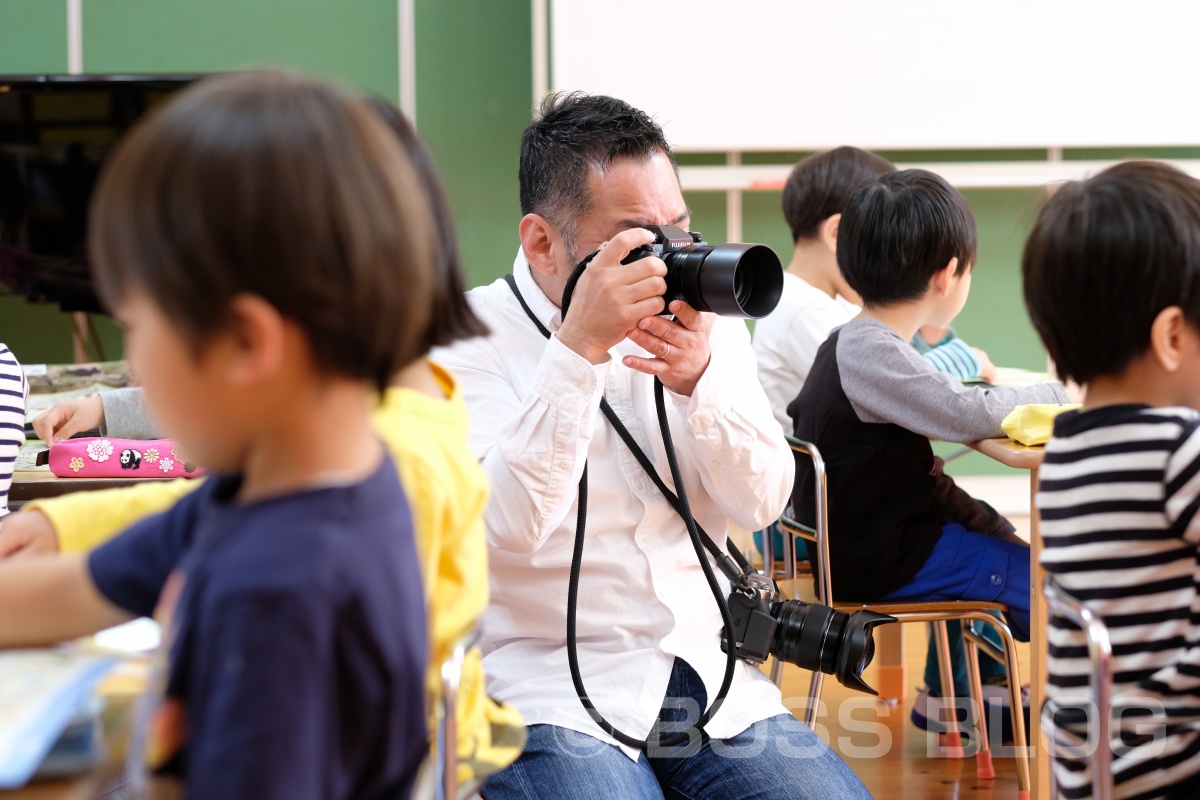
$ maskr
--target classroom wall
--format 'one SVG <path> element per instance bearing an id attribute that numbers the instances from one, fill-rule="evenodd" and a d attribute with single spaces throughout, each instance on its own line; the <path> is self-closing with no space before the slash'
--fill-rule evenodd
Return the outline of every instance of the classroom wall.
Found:
<path id="1" fill-rule="evenodd" d="M 531 88 L 531 21 L 529 0 L 416 0 L 417 124 L 440 166 L 455 216 L 471 284 L 486 283 L 508 272 L 517 248 L 517 153 L 521 131 L 529 119 Z M 361 89 L 398 100 L 398 24 L 396 0 L 203 0 L 82 0 L 84 72 L 144 71 L 181 72 L 224 70 L 255 66 L 288 66 L 345 81 Z M 987 350 L 997 364 L 1044 369 L 1044 355 L 1024 311 L 1020 294 L 1019 257 L 1024 237 L 1032 221 L 1039 192 L 1032 190 L 973 190 L 966 193 L 979 221 L 980 245 L 971 298 L 956 325 L 965 339 Z M 0 0 L 0 73 L 65 72 L 67 65 L 65 0 Z M 71 359 L 70 328 L 56 307 L 32 306 L 20 298 L 0 296 L 0 337 L 28 362 Z M 750 192 L 744 195 L 744 238 L 774 246 L 786 262 L 791 243 L 779 210 L 779 192 Z M 725 197 L 719 193 L 687 193 L 695 227 L 713 244 L 725 240 Z M 969 153 L 888 153 L 889 158 L 917 161 L 1041 158 L 1045 153 L 977 152 Z M 101 337 L 109 358 L 120 354 L 120 340 L 114 325 L 100 319 Z M 1137 150 L 1067 150 L 1065 158 L 1111 158 L 1137 154 Z M 744 163 L 791 163 L 803 153 L 745 154 Z M 992 462 L 965 460 L 954 464 L 958 474 L 994 471 Z M 1200 149 L 1142 150 L 1148 156 L 1198 158 Z M 686 154 L 683 163 L 723 163 L 723 155 Z"/>

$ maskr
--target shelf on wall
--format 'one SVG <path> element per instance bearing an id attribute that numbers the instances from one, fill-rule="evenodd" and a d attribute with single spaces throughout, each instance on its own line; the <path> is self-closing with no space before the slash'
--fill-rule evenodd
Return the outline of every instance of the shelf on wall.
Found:
<path id="1" fill-rule="evenodd" d="M 962 162 L 932 163 L 898 163 L 901 168 L 923 168 L 941 175 L 957 188 L 1025 188 L 1087 177 L 1119 162 L 1115 160 L 1067 160 L 1057 161 Z M 679 171 L 681 187 L 686 191 L 760 191 L 781 189 L 794 165 L 742 165 L 680 166 Z M 1195 177 L 1200 178 L 1200 160 L 1165 160 L 1171 164 Z"/>

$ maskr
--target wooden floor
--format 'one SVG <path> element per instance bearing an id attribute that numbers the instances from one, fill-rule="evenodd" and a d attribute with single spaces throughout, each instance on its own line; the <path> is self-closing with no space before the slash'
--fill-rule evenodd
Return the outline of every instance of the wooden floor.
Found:
<path id="1" fill-rule="evenodd" d="M 921 685 L 928 638 L 924 624 L 905 625 L 905 655 L 908 689 L 907 700 L 898 707 L 843 687 L 831 677 L 826 677 L 822 699 L 825 708 L 818 720 L 818 731 L 857 773 L 876 798 L 969 799 L 1017 798 L 1016 762 L 1010 758 L 993 758 L 996 776 L 993 780 L 976 780 L 974 758 L 952 759 L 937 757 L 937 738 L 914 726 L 909 719 L 912 701 Z M 809 673 L 795 666 L 785 668 L 782 687 L 785 704 L 794 707 L 804 704 L 808 692 Z M 1019 644 L 1023 674 L 1028 673 L 1028 645 Z M 864 674 L 869 685 L 879 686 L 874 667 L 868 667 Z"/>
<path id="2" fill-rule="evenodd" d="M 909 717 L 913 700 L 922 685 L 928 636 L 926 624 L 904 625 L 907 698 L 897 707 L 843 687 L 831 676 L 826 676 L 822 699 L 825 708 L 818 720 L 818 732 L 839 752 L 877 798 L 919 798 L 923 800 L 1017 798 L 1016 762 L 1013 758 L 993 758 L 996 776 L 993 780 L 976 780 L 974 758 L 954 759 L 937 757 L 937 738 L 914 726 Z M 795 708 L 806 703 L 810 673 L 791 665 L 785 668 L 782 689 L 785 705 Z M 1028 683 L 1029 657 L 1028 644 L 1018 643 L 1023 683 Z M 868 685 L 879 686 L 874 664 L 864 672 Z M 1013 519 L 1020 533 L 1026 520 Z"/>

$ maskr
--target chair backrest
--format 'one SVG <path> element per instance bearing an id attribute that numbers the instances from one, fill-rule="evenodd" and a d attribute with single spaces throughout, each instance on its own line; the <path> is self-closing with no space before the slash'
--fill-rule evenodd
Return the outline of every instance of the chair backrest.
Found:
<path id="1" fill-rule="evenodd" d="M 824 461 L 817 447 L 813 444 L 786 435 L 786 439 L 793 452 L 806 456 L 811 460 L 814 473 L 814 507 L 815 511 L 814 526 L 809 527 L 786 515 L 780 517 L 779 524 L 787 532 L 816 544 L 816 558 L 815 571 L 817 579 L 818 599 L 822 605 L 833 606 L 829 552 L 828 525 L 828 484 Z"/>
<path id="2" fill-rule="evenodd" d="M 1110 745 L 1111 699 L 1113 685 L 1112 668 L 1112 647 L 1108 631 L 1102 620 L 1089 609 L 1054 583 L 1052 577 L 1047 575 L 1043 590 L 1050 613 L 1067 619 L 1079 627 L 1084 635 L 1092 673 L 1090 682 L 1095 738 L 1088 737 L 1086 756 L 1091 765 L 1092 795 L 1095 800 L 1110 800 L 1113 792 L 1112 754 Z M 1069 747 L 1074 743 L 1061 743 L 1056 732 L 1051 730 L 1052 747 L 1063 745 Z M 1052 716 L 1059 706 L 1052 700 L 1046 702 Z"/>

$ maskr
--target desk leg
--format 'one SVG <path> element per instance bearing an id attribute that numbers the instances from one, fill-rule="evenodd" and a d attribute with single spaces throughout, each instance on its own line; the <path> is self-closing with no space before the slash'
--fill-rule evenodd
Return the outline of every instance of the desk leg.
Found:
<path id="1" fill-rule="evenodd" d="M 900 624 L 889 624 L 877 629 L 874 634 L 876 643 L 879 671 L 878 688 L 880 698 L 892 705 L 902 705 L 906 698 L 907 679 L 903 648 L 904 644 L 903 630 L 904 626 Z"/>
<path id="2" fill-rule="evenodd" d="M 1039 560 L 1041 546 L 1039 516 L 1035 501 L 1038 488 L 1038 470 L 1033 469 L 1030 478 L 1031 611 L 1030 682 L 1031 717 L 1029 737 L 1035 755 L 1031 762 L 1031 800 L 1051 800 L 1049 750 L 1040 728 L 1040 713 L 1045 697 L 1047 638 L 1047 611 L 1042 589 L 1043 575 Z"/>

